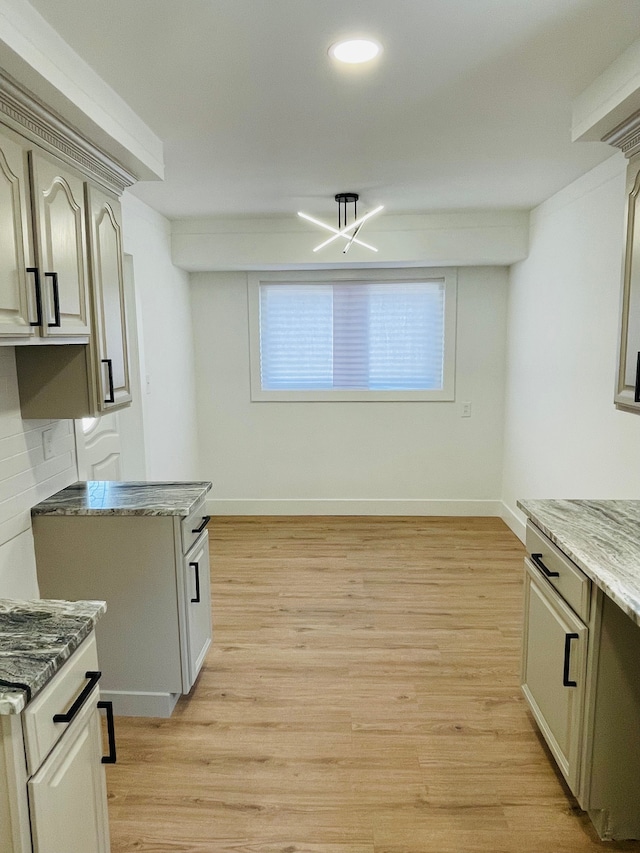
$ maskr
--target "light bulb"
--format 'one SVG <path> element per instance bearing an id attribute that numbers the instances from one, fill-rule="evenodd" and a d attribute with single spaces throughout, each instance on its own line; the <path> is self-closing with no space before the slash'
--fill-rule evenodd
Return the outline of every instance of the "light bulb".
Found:
<path id="1" fill-rule="evenodd" d="M 333 44 L 329 49 L 329 54 L 338 61 L 350 64 L 355 64 L 367 62 L 376 57 L 382 49 L 380 44 L 370 39 L 352 39 Z"/>

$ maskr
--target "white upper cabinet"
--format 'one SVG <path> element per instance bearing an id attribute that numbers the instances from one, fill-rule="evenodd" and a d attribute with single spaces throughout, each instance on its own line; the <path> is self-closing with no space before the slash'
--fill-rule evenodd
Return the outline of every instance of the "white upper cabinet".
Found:
<path id="1" fill-rule="evenodd" d="M 640 411 L 640 154 L 636 154 L 629 162 L 627 174 L 626 238 L 623 273 L 619 357 L 615 401 L 620 408 Z"/>
<path id="2" fill-rule="evenodd" d="M 8 81 L 0 75 L 0 345 L 15 346 L 22 418 L 84 418 L 121 408 L 131 403 L 122 255 L 123 241 L 119 194 L 136 179 L 129 172 Z"/>
<path id="3" fill-rule="evenodd" d="M 47 161 L 33 156 L 34 174 L 40 178 L 39 238 L 46 247 L 45 261 L 57 266 L 57 275 L 50 274 L 47 266 L 41 280 L 43 289 L 49 288 L 50 303 L 43 298 L 44 333 L 64 335 L 65 346 L 16 346 L 16 361 L 22 416 L 29 419 L 94 417 L 131 403 L 122 251 L 121 207 L 115 196 L 81 179 L 67 179 Z M 91 331 L 87 344 L 79 343 L 71 335 L 81 335 L 83 327 Z M 85 303 L 89 296 L 91 312 L 88 316 Z"/>
<path id="4" fill-rule="evenodd" d="M 89 227 L 90 265 L 94 315 L 94 335 L 93 348 L 95 353 L 98 394 L 98 409 L 104 411 L 118 407 L 131 401 L 128 360 L 122 251 L 122 234 L 120 205 L 117 199 L 86 183 L 87 214 Z"/>
<path id="5" fill-rule="evenodd" d="M 63 339 L 87 342 L 91 332 L 89 300 L 83 179 L 6 128 L 0 130 L 0 341 L 7 343 Z"/>
<path id="6" fill-rule="evenodd" d="M 29 155 L 32 183 L 32 195 L 37 256 L 42 294 L 43 320 L 41 334 L 46 337 L 67 336 L 87 336 L 91 333 L 89 308 L 84 197 L 84 181 L 44 155 L 31 151 Z"/>
<path id="7" fill-rule="evenodd" d="M 29 231 L 30 221 L 29 180 L 26 148 L 4 135 L 0 139 L 0 336 L 30 336 L 39 324 L 38 312 L 39 280 L 37 271 L 33 267 L 32 250 Z"/>

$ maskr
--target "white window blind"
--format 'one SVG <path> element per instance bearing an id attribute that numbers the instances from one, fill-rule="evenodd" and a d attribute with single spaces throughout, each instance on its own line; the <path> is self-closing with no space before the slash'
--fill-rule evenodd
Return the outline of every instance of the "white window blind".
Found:
<path id="1" fill-rule="evenodd" d="M 443 389 L 445 356 L 445 281 L 440 279 L 422 282 L 381 282 L 294 283 L 260 282 L 259 296 L 260 368 L 261 389 L 267 391 L 361 390 L 366 391 L 438 391 Z"/>

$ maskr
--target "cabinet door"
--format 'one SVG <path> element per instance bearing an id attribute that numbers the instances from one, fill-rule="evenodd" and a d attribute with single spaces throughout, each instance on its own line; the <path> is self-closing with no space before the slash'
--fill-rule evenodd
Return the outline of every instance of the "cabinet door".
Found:
<path id="1" fill-rule="evenodd" d="M 208 532 L 206 530 L 184 559 L 184 576 L 183 580 L 184 598 L 186 612 L 187 660 L 188 683 L 186 692 L 190 690 L 199 672 L 211 642 L 212 633 L 209 548 Z"/>
<path id="2" fill-rule="evenodd" d="M 623 275 L 619 350 L 619 359 L 615 402 L 620 407 L 640 410 L 640 208 L 640 154 L 631 159 L 628 166 L 627 177 L 626 239 Z"/>
<path id="3" fill-rule="evenodd" d="M 38 153 L 31 151 L 30 159 L 36 242 L 42 288 L 44 320 L 41 333 L 46 337 L 65 336 L 88 336 L 90 332 L 90 318 L 88 304 L 88 286 L 84 200 L 84 182 L 79 177 Z"/>
<path id="4" fill-rule="evenodd" d="M 522 687 L 525 697 L 545 739 L 572 791 L 577 794 L 579 781 L 582 727 L 586 682 L 586 658 L 588 629 L 569 608 L 549 583 L 539 576 L 538 571 L 529 561 L 525 561 L 525 602 L 523 644 Z"/>
<path id="5" fill-rule="evenodd" d="M 98 406 L 102 412 L 131 401 L 125 314 L 124 279 L 123 275 L 121 214 L 119 201 L 87 183 L 86 190 L 89 225 L 89 257 L 94 309 L 94 342 L 98 380 Z"/>
<path id="6" fill-rule="evenodd" d="M 27 268 L 32 269 L 31 245 L 29 228 L 30 208 L 28 190 L 29 182 L 26 150 L 22 146 L 4 135 L 0 135 L 0 336 L 26 336 L 34 333 L 34 328 L 29 324 L 37 319 L 36 288 L 39 282 L 34 271 L 27 272 Z"/>
<path id="7" fill-rule="evenodd" d="M 109 839 L 104 768 L 101 762 L 102 753 L 100 720 L 96 705 L 98 694 L 96 689 L 94 698 L 87 703 L 39 770 L 28 782 L 28 788 L 34 853 L 108 853 L 110 848 Z"/>

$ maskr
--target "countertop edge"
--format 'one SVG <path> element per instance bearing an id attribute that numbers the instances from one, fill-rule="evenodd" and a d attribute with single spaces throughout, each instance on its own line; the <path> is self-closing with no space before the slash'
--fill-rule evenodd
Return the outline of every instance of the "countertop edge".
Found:
<path id="1" fill-rule="evenodd" d="M 516 505 L 535 526 L 540 530 L 565 554 L 580 568 L 588 578 L 592 581 L 627 615 L 640 627 L 640 595 L 629 588 L 628 584 L 623 579 L 614 577 L 610 569 L 604 569 L 582 548 L 578 547 L 565 536 L 550 527 L 548 522 L 540 516 L 540 510 L 531 504 L 543 499 L 529 500 L 517 500 Z M 566 504 L 575 507 L 580 501 L 560 500 L 551 500 L 547 503 L 557 505 Z M 638 565 L 640 570 L 640 553 Z"/>
<path id="2" fill-rule="evenodd" d="M 0 716 L 21 713 L 27 706 L 47 685 L 55 676 L 66 662 L 93 631 L 97 622 L 107 611 L 106 601 L 88 600 L 69 602 L 60 600 L 36 599 L 34 600 L 1 600 L 0 604 L 6 604 L 10 607 L 24 611 L 41 609 L 49 605 L 60 611 L 60 616 L 72 616 L 82 621 L 65 639 L 56 652 L 48 657 L 43 657 L 36 673 L 29 678 L 14 679 L 11 683 L 8 678 L 3 686 L 0 682 Z M 74 608 L 85 612 L 73 613 Z"/>
<path id="3" fill-rule="evenodd" d="M 124 496 L 127 491 L 148 491 L 150 497 L 134 505 L 122 498 L 124 505 L 117 505 L 118 497 L 111 501 L 113 505 L 101 506 L 73 505 L 73 502 L 85 497 L 87 482 L 74 483 L 31 508 L 31 517 L 54 516 L 119 516 L 172 517 L 187 518 L 212 488 L 211 481 L 114 481 L 114 493 L 120 493 Z M 161 495 L 162 491 L 169 492 L 181 491 L 183 503 L 176 505 L 163 504 Z M 64 505 L 64 499 L 69 501 L 69 505 Z M 185 492 L 194 493 L 185 496 Z"/>

